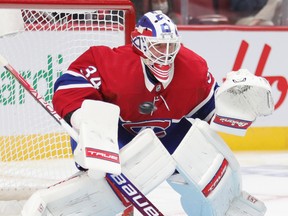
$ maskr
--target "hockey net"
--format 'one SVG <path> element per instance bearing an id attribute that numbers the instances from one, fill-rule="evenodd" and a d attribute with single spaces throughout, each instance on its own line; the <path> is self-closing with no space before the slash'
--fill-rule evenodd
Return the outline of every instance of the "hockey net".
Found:
<path id="1" fill-rule="evenodd" d="M 19 73 L 44 97 L 47 102 L 51 103 L 53 94 L 53 85 L 56 79 L 63 73 L 70 63 L 90 46 L 95 45 L 106 45 L 112 47 L 118 46 L 130 42 L 130 33 L 135 24 L 135 16 L 133 5 L 127 0 L 90 0 L 85 1 L 77 0 L 69 1 L 65 0 L 53 1 L 42 0 L 12 1 L 0 2 L 0 52 Z M 70 138 L 56 122 L 25 90 L 5 68 L 0 68 L 0 145 L 0 200 L 17 200 L 26 199 L 35 191 L 64 179 L 76 172 L 70 149 Z"/>

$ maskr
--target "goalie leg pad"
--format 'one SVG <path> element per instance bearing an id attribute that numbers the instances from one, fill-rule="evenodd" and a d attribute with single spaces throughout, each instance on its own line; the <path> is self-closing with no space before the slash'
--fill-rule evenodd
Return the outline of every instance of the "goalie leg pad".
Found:
<path id="1" fill-rule="evenodd" d="M 39 216 L 62 215 L 95 215 L 108 216 L 115 215 L 122 212 L 125 208 L 125 207 L 115 194 L 103 176 L 99 177 L 98 179 L 90 178 L 86 172 L 79 172 L 78 174 L 47 189 L 39 190 L 30 197 L 25 204 L 22 211 L 22 216 Z"/>
<path id="2" fill-rule="evenodd" d="M 174 173 L 176 165 L 173 159 L 169 153 L 155 134 L 152 129 L 146 129 L 141 132 L 129 143 L 120 150 L 121 161 L 122 165 L 122 171 L 125 176 L 144 194 L 147 194 L 159 185 Z"/>
<path id="3" fill-rule="evenodd" d="M 174 189 L 183 194 L 182 201 L 183 207 L 188 215 L 212 215 L 223 216 L 228 209 L 234 197 L 240 196 L 241 188 L 240 168 L 236 159 L 231 151 L 218 135 L 211 129 L 207 123 L 196 119 L 189 130 L 172 156 L 177 164 L 177 169 L 184 179 L 180 180 L 175 177 L 170 178 L 168 182 Z"/>

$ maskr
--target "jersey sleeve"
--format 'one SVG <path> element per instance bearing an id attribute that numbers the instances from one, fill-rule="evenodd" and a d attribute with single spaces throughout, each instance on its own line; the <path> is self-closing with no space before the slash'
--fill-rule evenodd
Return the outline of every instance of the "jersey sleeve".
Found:
<path id="1" fill-rule="evenodd" d="M 190 113 L 192 118 L 198 118 L 205 121 L 210 122 L 215 111 L 215 93 L 218 87 L 219 87 L 213 75 L 208 71 L 206 71 L 206 78 L 203 79 L 202 89 L 203 93 L 203 99 L 195 109 Z"/>
<path id="2" fill-rule="evenodd" d="M 196 67 L 198 68 L 197 71 L 199 72 L 197 78 L 198 78 L 199 86 L 199 93 L 198 91 L 199 98 L 198 105 L 189 113 L 188 117 L 194 118 L 194 119 L 198 118 L 205 121 L 210 122 L 211 119 L 215 111 L 215 93 L 217 88 L 219 87 L 212 73 L 209 72 L 209 67 L 208 69 L 207 63 L 202 57 L 198 56 L 198 63 Z"/>
<path id="3" fill-rule="evenodd" d="M 54 94 L 52 102 L 55 110 L 59 115 L 63 118 L 69 113 L 81 107 L 82 103 L 85 99 L 102 100 L 102 96 L 100 91 L 101 79 L 100 75 L 97 71 L 97 67 L 92 49 L 90 48 L 80 56 L 69 66 L 67 71 L 57 79 L 54 85 Z"/>

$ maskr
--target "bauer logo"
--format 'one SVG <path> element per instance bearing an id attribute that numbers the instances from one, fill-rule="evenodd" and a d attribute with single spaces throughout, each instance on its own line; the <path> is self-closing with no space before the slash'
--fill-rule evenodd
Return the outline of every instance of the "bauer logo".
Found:
<path id="1" fill-rule="evenodd" d="M 223 126 L 235 128 L 240 129 L 247 129 L 252 123 L 252 121 L 247 121 L 239 119 L 232 118 L 220 116 L 219 115 L 215 115 L 215 119 L 212 121 L 215 123 Z"/>
<path id="2" fill-rule="evenodd" d="M 116 184 L 118 185 L 121 192 L 143 215 L 152 216 L 158 216 L 162 215 L 154 205 L 140 192 L 137 188 L 133 186 L 127 178 L 123 175 L 109 175 L 111 176 L 106 176 L 110 179 Z"/>

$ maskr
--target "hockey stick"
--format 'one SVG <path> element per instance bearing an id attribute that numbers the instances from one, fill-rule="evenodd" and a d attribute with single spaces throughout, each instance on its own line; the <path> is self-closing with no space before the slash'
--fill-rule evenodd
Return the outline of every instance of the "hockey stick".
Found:
<path id="1" fill-rule="evenodd" d="M 111 174 L 107 172 L 106 179 L 111 186 L 111 183 L 119 190 L 126 199 L 130 201 L 135 208 L 145 216 L 157 215 L 164 216 L 148 199 L 145 195 L 140 192 L 137 188 L 124 174 L 116 175 Z M 48 104 L 42 96 L 22 77 L 17 70 L 12 67 L 4 57 L 0 55 L 0 64 L 14 76 L 18 81 L 30 94 L 49 114 L 57 121 L 76 142 L 78 142 L 78 134 L 64 119 L 59 116 L 52 106 Z"/>

